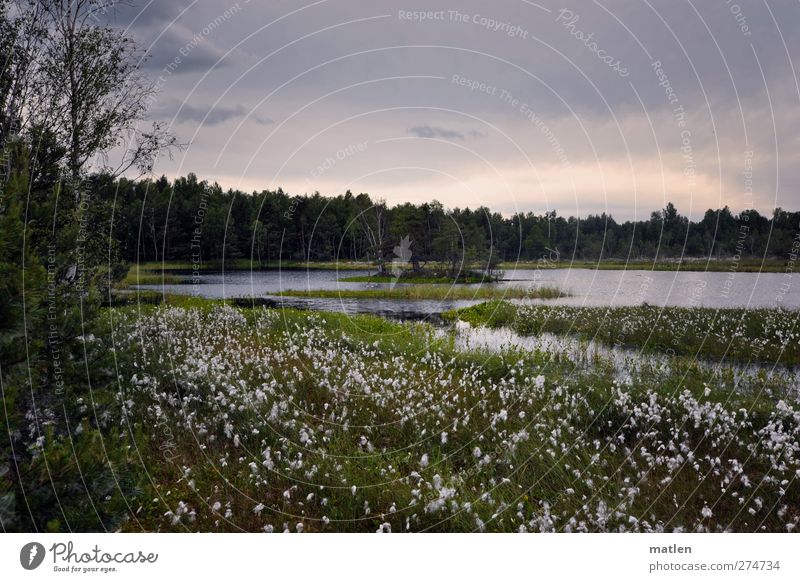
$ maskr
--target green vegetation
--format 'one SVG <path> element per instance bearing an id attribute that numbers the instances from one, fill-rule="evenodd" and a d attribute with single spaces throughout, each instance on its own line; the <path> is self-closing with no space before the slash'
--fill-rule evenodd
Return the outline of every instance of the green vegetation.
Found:
<path id="1" fill-rule="evenodd" d="M 787 261 L 771 258 L 757 259 L 749 258 L 736 260 L 732 259 L 723 259 L 695 258 L 686 257 L 681 260 L 633 260 L 627 261 L 619 259 L 580 260 L 570 261 L 547 261 L 537 262 L 525 261 L 501 263 L 498 267 L 505 270 L 522 269 L 564 269 L 629 270 L 673 271 L 748 272 L 783 273 L 787 267 Z"/>
<path id="2" fill-rule="evenodd" d="M 137 498 L 139 477 L 130 439 L 119 422 L 117 365 L 125 367 L 125 349 L 112 343 L 113 332 L 100 307 L 112 297 L 114 284 L 126 275 L 119 238 L 138 226 L 120 222 L 114 188 L 124 171 L 149 173 L 155 158 L 175 146 L 175 139 L 145 117 L 156 87 L 141 71 L 142 54 L 127 31 L 103 23 L 98 2 L 0 1 L 0 41 L 4 62 L 0 70 L 0 389 L 3 401 L 0 417 L 4 438 L 0 440 L 0 526 L 4 532 L 114 531 L 132 515 L 127 501 Z M 104 1 L 101 12 L 113 13 L 116 0 Z"/>
<path id="3" fill-rule="evenodd" d="M 341 271 L 364 270 L 377 270 L 375 262 L 355 261 L 311 261 L 257 262 L 239 258 L 226 261 L 208 261 L 195 264 L 175 261 L 134 263 L 130 265 L 126 276 L 114 285 L 119 288 L 141 285 L 177 284 L 188 281 L 190 271 L 204 272 L 226 270 L 336 270 Z M 549 261 L 539 262 L 525 261 L 501 263 L 496 268 L 502 271 L 517 269 L 574 269 L 681 271 L 750 272 L 778 273 L 786 271 L 786 262 L 775 259 L 742 259 L 737 262 L 725 260 L 686 259 L 682 261 L 625 261 L 610 259 L 604 259 L 597 261 Z M 418 276 L 411 271 L 405 273 L 398 279 L 391 274 L 350 276 L 340 277 L 340 282 L 363 282 L 386 283 L 397 282 L 413 284 L 475 284 L 489 281 L 487 277 L 469 270 L 480 266 L 467 264 L 465 274 L 457 279 L 446 274 L 446 265 L 433 262 L 431 269 L 438 269 L 437 274 Z"/>
<path id="4" fill-rule="evenodd" d="M 497 278 L 488 275 L 484 275 L 478 272 L 466 271 L 453 276 L 441 271 L 423 270 L 417 271 L 404 271 L 398 277 L 391 274 L 379 274 L 360 276 L 355 276 L 340 278 L 339 281 L 346 282 L 389 283 L 430 284 L 475 284 L 493 282 Z"/>
<path id="5" fill-rule="evenodd" d="M 520 287 L 499 287 L 488 284 L 477 286 L 417 285 L 399 286 L 392 288 L 354 290 L 350 289 L 283 291 L 277 295 L 282 296 L 318 298 L 357 299 L 397 299 L 420 300 L 428 299 L 439 300 L 481 300 L 507 298 L 550 299 L 568 296 L 557 288 L 547 287 L 532 288 L 528 289 Z"/>
<path id="6" fill-rule="evenodd" d="M 607 214 L 578 217 L 526 213 L 504 216 L 485 207 L 447 209 L 437 202 L 391 206 L 365 193 L 356 194 L 292 196 L 280 190 L 253 192 L 227 191 L 192 174 L 171 182 L 165 178 L 138 181 L 120 180 L 113 184 L 103 184 L 98 196 L 112 190 L 117 196 L 119 215 L 114 233 L 125 261 L 189 261 L 197 251 L 203 262 L 244 261 L 244 267 L 274 267 L 284 263 L 372 263 L 385 275 L 403 240 L 408 240 L 407 248 L 399 250 L 415 271 L 421 264 L 443 264 L 450 275 L 472 268 L 493 270 L 498 264 L 511 265 L 520 260 L 543 267 L 576 261 L 593 267 L 595 262 L 623 265 L 629 260 L 658 268 L 673 268 L 670 262 L 681 257 L 699 261 L 698 266 L 685 259 L 684 267 L 702 271 L 705 263 L 725 271 L 733 264 L 732 257 L 741 258 L 742 269 L 755 269 L 763 257 L 786 268 L 800 214 L 777 209 L 768 217 L 752 209 L 737 215 L 727 208 L 706 211 L 701 220 L 691 222 L 670 203 L 646 220 L 619 222 Z M 202 221 L 199 237 L 196 220 Z"/>
<path id="7" fill-rule="evenodd" d="M 187 281 L 188 277 L 175 274 L 154 265 L 139 265 L 135 264 L 131 265 L 126 275 L 123 279 L 116 283 L 116 287 L 121 288 L 139 285 L 179 284 Z"/>
<path id="8" fill-rule="evenodd" d="M 127 308 L 113 312 L 119 331 L 128 330 L 133 341 L 123 369 L 128 444 L 136 443 L 143 468 L 133 475 L 140 492 L 130 498 L 133 509 L 123 531 L 442 531 L 790 531 L 800 518 L 800 492 L 795 479 L 800 425 L 786 386 L 763 375 L 744 381 L 730 370 L 710 371 L 676 360 L 676 368 L 638 367 L 635 382 L 619 381 L 616 366 L 599 360 L 587 369 L 545 352 L 458 352 L 449 337 L 424 324 L 399 324 L 376 317 L 255 308 L 239 310 L 211 303 L 195 308 Z M 775 450 L 763 443 L 785 443 Z M 688 463 L 681 451 L 693 452 Z"/>
<path id="9" fill-rule="evenodd" d="M 740 362 L 800 364 L 800 312 L 777 309 L 720 309 L 641 306 L 609 308 L 601 307 L 529 306 L 517 305 L 504 301 L 495 301 L 465 308 L 445 314 L 447 318 L 465 321 L 473 325 L 484 325 L 492 327 L 509 327 L 522 335 L 537 335 L 541 333 L 573 334 L 587 340 L 594 340 L 609 345 L 622 345 L 644 350 L 684 356 L 731 360 Z"/>

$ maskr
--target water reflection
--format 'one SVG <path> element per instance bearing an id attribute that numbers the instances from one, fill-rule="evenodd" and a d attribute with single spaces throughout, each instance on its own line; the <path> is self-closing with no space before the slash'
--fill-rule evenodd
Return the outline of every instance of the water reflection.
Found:
<path id="1" fill-rule="evenodd" d="M 746 384 L 773 379 L 778 380 L 794 392 L 800 395 L 800 370 L 780 365 L 739 364 L 731 362 L 702 359 L 675 358 L 665 354 L 649 352 L 622 346 L 610 346 L 593 341 L 570 336 L 557 335 L 545 332 L 535 336 L 523 336 L 507 328 L 472 327 L 468 322 L 459 321 L 449 330 L 443 330 L 439 333 L 454 333 L 456 348 L 467 351 L 501 352 L 507 350 L 537 351 L 566 357 L 579 366 L 587 368 L 601 361 L 611 364 L 617 381 L 627 384 L 632 383 L 643 369 L 660 370 L 665 373 L 682 373 L 687 365 L 694 365 L 719 374 L 732 372 L 736 384 Z"/>
<path id="2" fill-rule="evenodd" d="M 677 360 L 665 355 L 545 333 L 537 336 L 521 336 L 509 329 L 472 328 L 460 321 L 452 332 L 442 324 L 441 312 L 476 304 L 481 300 L 407 300 L 281 297 L 275 294 L 289 290 L 371 289 L 385 287 L 389 284 L 342 282 L 340 278 L 367 275 L 366 271 L 304 270 L 300 271 L 235 271 L 203 273 L 195 283 L 140 286 L 144 289 L 214 298 L 234 298 L 241 305 L 261 305 L 341 312 L 351 314 L 368 313 L 400 320 L 423 320 L 440 326 L 440 333 L 454 333 L 457 346 L 463 349 L 497 351 L 510 348 L 564 355 L 578 364 L 587 366 L 600 360 L 610 362 L 620 382 L 631 382 L 641 368 L 670 370 Z M 514 300 L 520 302 L 581 306 L 624 306 L 641 305 L 726 308 L 747 307 L 769 307 L 800 308 L 800 285 L 794 285 L 781 273 L 674 272 L 658 271 L 566 269 L 541 270 L 517 269 L 506 272 L 504 281 L 492 284 L 501 288 L 550 286 L 564 290 L 569 296 L 551 300 Z M 722 373 L 733 371 L 736 382 L 779 377 L 796 390 L 800 390 L 800 373 L 780 366 L 767 367 L 698 360 L 696 365 Z"/>
<path id="3" fill-rule="evenodd" d="M 552 300 L 530 300 L 537 303 L 583 306 L 625 306 L 647 304 L 658 306 L 709 307 L 722 308 L 745 307 L 769 307 L 800 308 L 800 282 L 794 284 L 781 273 L 676 272 L 664 271 L 567 269 L 539 270 L 520 269 L 506 271 L 504 282 L 489 284 L 504 288 L 516 287 L 531 288 L 544 286 L 557 287 L 570 295 Z M 213 298 L 266 297 L 287 290 L 311 291 L 316 290 L 374 289 L 389 286 L 381 283 L 353 283 L 340 281 L 344 277 L 367 275 L 368 271 L 342 271 L 326 269 L 294 271 L 234 271 L 202 273 L 196 285 L 191 283 L 141 286 L 141 288 Z M 309 302 L 310 308 L 328 308 L 341 302 L 340 310 L 351 312 L 376 312 L 382 310 L 411 313 L 415 316 L 442 311 L 455 304 L 468 305 L 477 301 L 456 302 L 446 301 L 409 306 L 409 301 L 334 300 L 321 302 Z M 361 301 L 357 307 L 349 301 Z"/>

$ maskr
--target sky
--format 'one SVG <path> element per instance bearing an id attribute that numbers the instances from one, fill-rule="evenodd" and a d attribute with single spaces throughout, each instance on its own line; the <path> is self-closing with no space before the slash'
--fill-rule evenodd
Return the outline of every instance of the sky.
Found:
<path id="1" fill-rule="evenodd" d="M 138 0 L 110 15 L 114 25 L 126 28 L 146 52 L 144 66 L 159 90 L 149 109 L 150 118 L 165 122 L 186 148 L 156 165 L 156 173 L 174 177 L 192 173 L 224 187 L 252 191 L 281 189 L 292 194 L 366 192 L 391 204 L 438 200 L 449 208 L 486 206 L 501 213 L 557 211 L 561 215 L 611 214 L 618 219 L 643 219 L 672 200 L 681 213 L 700 218 L 707 208 L 800 210 L 800 83 L 800 3 L 793 1 L 718 0 L 472 1 L 238 0 Z"/>

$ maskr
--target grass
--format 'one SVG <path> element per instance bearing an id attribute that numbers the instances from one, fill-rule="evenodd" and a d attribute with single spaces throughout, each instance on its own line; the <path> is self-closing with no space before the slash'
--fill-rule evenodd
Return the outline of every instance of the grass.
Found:
<path id="1" fill-rule="evenodd" d="M 396 299 L 419 300 L 485 300 L 506 298 L 551 299 L 568 296 L 558 288 L 548 287 L 540 287 L 528 289 L 517 287 L 503 287 L 491 286 L 486 284 L 472 287 L 433 285 L 418 285 L 400 286 L 392 288 L 373 289 L 289 290 L 277 294 L 281 296 L 312 298 L 358 299 Z"/>
<path id="2" fill-rule="evenodd" d="M 491 282 L 491 278 L 478 273 L 471 272 L 467 273 L 462 273 L 457 277 L 445 275 L 427 274 L 417 275 L 413 273 L 403 273 L 399 278 L 392 275 L 377 275 L 355 276 L 340 278 L 340 282 L 392 283 L 427 284 L 476 284 L 480 283 Z"/>
<path id="3" fill-rule="evenodd" d="M 123 289 L 138 285 L 180 284 L 186 281 L 187 277 L 175 274 L 166 269 L 162 269 L 160 263 L 142 263 L 131 265 L 125 277 L 117 283 L 116 287 Z M 176 266 L 175 270 L 182 268 Z"/>
<path id="4" fill-rule="evenodd" d="M 247 259 L 233 259 L 224 262 L 218 261 L 208 261 L 200 263 L 181 262 L 177 261 L 161 262 L 145 262 L 131 264 L 125 277 L 115 285 L 119 290 L 138 285 L 180 284 L 186 282 L 190 277 L 184 273 L 191 271 L 204 272 L 225 270 L 324 270 L 328 269 L 337 270 L 365 270 L 371 268 L 370 264 L 362 262 L 343 261 L 339 262 L 308 262 L 294 261 L 270 262 L 266 261 L 260 262 Z"/>
<path id="5" fill-rule="evenodd" d="M 731 370 L 641 368 L 631 383 L 620 382 L 611 363 L 598 362 L 589 370 L 540 352 L 459 352 L 450 340 L 427 325 L 390 322 L 374 316 L 263 309 L 232 309 L 214 301 L 190 306 L 116 309 L 121 330 L 129 340 L 121 370 L 125 423 L 147 472 L 137 480 L 138 497 L 129 498 L 132 516 L 123 531 L 416 531 L 788 531 L 800 521 L 800 488 L 797 480 L 800 422 L 785 387 L 766 380 L 753 388 L 738 383 Z M 486 319 L 492 308 L 469 312 Z"/>
<path id="6" fill-rule="evenodd" d="M 110 298 L 103 301 L 103 307 L 120 307 L 134 305 L 157 305 L 164 302 L 164 295 L 157 291 L 145 290 L 111 289 Z"/>
<path id="7" fill-rule="evenodd" d="M 506 262 L 499 265 L 500 270 L 571 268 L 606 270 L 701 271 L 723 271 L 780 273 L 785 271 L 787 262 L 777 259 L 745 259 L 735 262 L 731 259 L 685 258 L 681 260 L 663 260 L 639 259 L 626 261 L 622 259 L 603 259 L 599 261 L 580 260 L 570 261 L 532 261 Z M 126 277 L 117 285 L 121 288 L 137 285 L 172 284 L 184 282 L 187 278 L 173 271 L 217 271 L 223 268 L 230 270 L 326 270 L 369 270 L 377 268 L 373 263 L 361 261 L 264 261 L 260 262 L 247 259 L 230 259 L 223 264 L 218 261 L 207 261 L 198 265 L 187 262 L 145 262 L 132 265 Z M 403 282 L 419 284 L 453 284 L 452 277 L 412 277 L 403 278 Z M 395 279 L 390 276 L 373 276 L 342 277 L 342 282 L 391 282 Z M 480 283 L 487 279 L 473 273 L 465 278 L 458 279 L 457 283 Z M 431 263 L 433 270 L 438 266 Z"/>
<path id="8" fill-rule="evenodd" d="M 571 334 L 587 340 L 594 340 L 610 346 L 618 345 L 649 351 L 675 355 L 744 362 L 800 365 L 800 311 L 788 311 L 780 309 L 723 309 L 640 306 L 608 308 L 601 307 L 529 306 L 515 305 L 505 301 L 494 301 L 446 313 L 445 318 L 462 320 L 474 325 L 485 325 L 491 327 L 509 327 L 523 335 L 537 335 L 542 333 Z"/>
<path id="9" fill-rule="evenodd" d="M 764 259 L 742 259 L 738 261 L 731 259 L 714 259 L 691 257 L 681 259 L 634 259 L 630 260 L 618 259 L 559 261 L 535 261 L 503 262 L 498 267 L 505 270 L 522 269 L 565 269 L 569 268 L 578 269 L 606 270 L 698 271 L 725 272 L 731 271 L 745 272 L 783 273 L 787 266 L 786 261 L 772 258 Z"/>

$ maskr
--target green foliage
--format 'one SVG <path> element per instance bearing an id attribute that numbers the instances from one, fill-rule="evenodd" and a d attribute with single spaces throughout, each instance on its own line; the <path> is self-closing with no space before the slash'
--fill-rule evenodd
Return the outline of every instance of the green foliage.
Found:
<path id="1" fill-rule="evenodd" d="M 797 461 L 780 444 L 776 452 L 763 444 L 772 437 L 782 443 L 798 434 L 796 413 L 785 402 L 792 388 L 764 378 L 743 379 L 732 368 L 702 369 L 683 359 L 670 367 L 642 364 L 630 382 L 617 379 L 614 363 L 603 361 L 586 366 L 552 358 L 553 353 L 501 351 L 492 354 L 456 349 L 446 336 L 423 324 L 402 324 L 375 317 L 287 310 L 221 309 L 217 306 L 203 311 L 162 308 L 122 323 L 140 328 L 136 373 L 149 379 L 129 391 L 134 422 L 152 438 L 141 449 L 155 481 L 146 488 L 138 523 L 128 522 L 122 529 L 225 531 L 295 530 L 300 522 L 306 531 L 374 531 L 389 523 L 393 531 L 518 531 L 521 522 L 532 531 L 642 531 L 703 528 L 736 531 L 786 531 L 798 516 L 798 490 L 780 481 L 794 476 Z M 169 461 L 158 447 L 168 426 L 181 427 L 188 420 L 202 430 L 173 431 Z M 738 499 L 755 492 L 761 497 L 757 514 L 742 510 Z M 197 374 L 209 358 L 220 364 L 216 374 Z M 159 426 L 150 421 L 154 396 L 161 402 Z M 692 451 L 693 459 L 683 463 L 677 451 Z M 702 507 L 714 505 L 713 516 L 708 522 Z M 279 402 L 292 403 L 282 414 Z M 256 363 L 269 357 L 269 368 Z M 310 422 L 293 412 L 303 410 Z"/>
<path id="2" fill-rule="evenodd" d="M 281 190 L 254 192 L 226 191 L 191 174 L 172 183 L 166 179 L 133 181 L 123 179 L 103 186 L 104 192 L 114 191 L 117 196 L 115 233 L 123 260 L 133 263 L 170 261 L 203 267 L 213 264 L 231 269 L 235 264 L 255 269 L 325 261 L 336 265 L 353 261 L 382 262 L 387 272 L 393 257 L 392 249 L 406 236 L 411 240 L 410 273 L 418 272 L 437 261 L 451 279 L 474 268 L 497 277 L 500 264 L 508 269 L 520 260 L 542 268 L 554 266 L 593 266 L 598 261 L 611 261 L 614 267 L 676 268 L 678 262 L 666 260 L 678 257 L 701 259 L 692 268 L 731 269 L 729 257 L 736 256 L 743 270 L 757 268 L 769 257 L 786 261 L 800 218 L 800 214 L 777 209 L 771 219 L 753 210 L 734 215 L 727 208 L 717 211 L 709 210 L 701 221 L 691 222 L 672 206 L 645 221 L 618 223 L 609 215 L 589 216 L 581 219 L 560 217 L 554 211 L 541 216 L 528 213 L 505 217 L 486 208 L 445 210 L 440 203 L 406 204 L 386 208 L 366 194 L 290 196 Z"/>
<path id="3" fill-rule="evenodd" d="M 0 445 L 0 516 L 5 530 L 38 531 L 80 531 L 116 528 L 129 513 L 124 499 L 131 494 L 136 471 L 127 466 L 126 448 L 118 431 L 108 431 L 116 389 L 115 366 L 126 356 L 109 350 L 113 335 L 99 314 L 100 304 L 117 278 L 123 275 L 127 267 L 114 260 L 114 243 L 109 248 L 110 215 L 107 199 L 89 197 L 83 205 L 73 193 L 31 182 L 28 149 L 22 141 L 9 143 L 11 177 L 3 186 L 3 207 L 0 213 L 0 348 L 0 368 L 3 406 L 0 410 L 0 424 L 7 428 L 8 436 Z M 38 202 L 28 223 L 23 221 L 26 196 Z M 119 467 L 124 478 L 118 478 L 112 467 Z M 53 196 L 57 192 L 62 200 L 57 207 Z"/>

